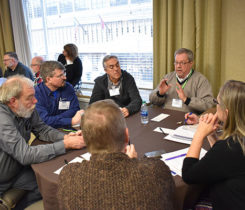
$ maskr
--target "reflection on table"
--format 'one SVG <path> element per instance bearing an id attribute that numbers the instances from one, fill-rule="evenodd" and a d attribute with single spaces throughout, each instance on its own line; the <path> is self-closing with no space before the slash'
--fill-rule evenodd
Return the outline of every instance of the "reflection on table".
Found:
<path id="1" fill-rule="evenodd" d="M 165 135 L 161 133 L 152 131 L 157 127 L 160 127 L 174 129 L 178 128 L 177 122 L 184 121 L 184 115 L 185 113 L 177 111 L 169 110 L 158 107 L 150 106 L 149 109 L 149 123 L 145 125 L 141 124 L 140 117 L 140 113 L 136 113 L 136 114 L 126 119 L 126 122 L 129 130 L 130 140 L 131 144 L 134 144 L 139 158 L 143 157 L 144 153 L 152 151 L 164 149 L 166 152 L 170 152 L 189 147 L 189 145 L 170 141 L 163 139 Z M 58 169 L 64 165 L 64 160 L 70 161 L 76 157 L 87 152 L 86 148 L 79 150 L 73 150 L 69 151 L 64 155 L 55 158 L 49 161 L 38 164 L 33 164 L 32 167 L 36 175 L 38 186 L 43 198 L 44 205 L 45 209 L 49 210 L 58 209 L 58 204 L 56 196 L 57 190 L 58 175 L 53 173 Z M 190 206 L 199 194 L 199 186 L 189 186 L 185 184 L 180 176 L 175 176 L 174 179 L 176 186 L 176 200 L 175 204 L 177 209 L 183 209 L 183 206 Z M 161 113 L 169 114 L 170 116 L 163 120 L 159 122 L 154 122 L 150 120 Z M 35 140 L 33 145 L 41 144 L 41 141 Z M 204 148 L 208 149 L 207 143 Z"/>

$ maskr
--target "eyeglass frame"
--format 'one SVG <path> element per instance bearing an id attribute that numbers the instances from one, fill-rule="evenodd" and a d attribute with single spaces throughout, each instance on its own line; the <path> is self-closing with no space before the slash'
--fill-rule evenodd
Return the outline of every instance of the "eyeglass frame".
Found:
<path id="1" fill-rule="evenodd" d="M 37 66 L 41 66 L 41 64 L 31 64 L 30 66 L 32 67 Z"/>
<path id="2" fill-rule="evenodd" d="M 183 66 L 189 63 L 191 63 L 191 61 L 187 61 L 189 62 L 174 62 L 174 64 L 175 66 L 179 64 L 181 66 Z"/>

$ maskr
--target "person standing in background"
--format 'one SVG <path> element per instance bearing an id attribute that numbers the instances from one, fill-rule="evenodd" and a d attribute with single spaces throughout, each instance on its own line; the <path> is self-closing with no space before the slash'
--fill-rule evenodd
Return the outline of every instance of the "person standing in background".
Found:
<path id="1" fill-rule="evenodd" d="M 76 45 L 74 44 L 66 44 L 64 47 L 63 54 L 60 54 L 58 58 L 58 61 L 62 63 L 65 66 L 66 70 L 66 74 L 67 82 L 71 83 L 73 86 L 73 87 L 77 85 L 79 82 L 82 76 L 83 66 L 82 67 L 82 62 L 78 56 L 78 49 Z"/>
<path id="2" fill-rule="evenodd" d="M 40 75 L 40 71 L 41 65 L 44 61 L 44 58 L 40 56 L 36 56 L 32 59 L 31 63 L 31 67 L 34 73 L 34 86 L 36 86 L 42 82 L 43 81 Z"/>
<path id="3" fill-rule="evenodd" d="M 19 62 L 17 54 L 14 52 L 6 52 L 4 55 L 4 59 L 3 59 L 5 67 L 8 68 L 5 70 L 4 77 L 6 78 L 10 76 L 12 76 L 18 74 L 23 75 L 28 78 L 32 80 L 33 82 L 34 78 L 32 72 L 28 67 L 24 65 L 20 62 Z"/>

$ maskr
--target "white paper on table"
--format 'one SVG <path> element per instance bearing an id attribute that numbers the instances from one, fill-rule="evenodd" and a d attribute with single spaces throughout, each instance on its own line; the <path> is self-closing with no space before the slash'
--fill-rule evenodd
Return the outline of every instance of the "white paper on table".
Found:
<path id="1" fill-rule="evenodd" d="M 87 151 L 87 153 L 80 155 L 86 160 L 90 160 L 91 154 L 92 153 L 88 153 Z"/>
<path id="2" fill-rule="evenodd" d="M 68 163 L 68 164 L 72 163 L 79 162 L 81 163 L 84 159 L 80 157 L 77 157 L 75 158 Z M 63 166 L 54 172 L 54 173 L 59 175 L 62 170 L 66 165 Z"/>
<path id="3" fill-rule="evenodd" d="M 157 116 L 151 119 L 151 121 L 154 121 L 159 122 L 164 119 L 168 117 L 169 115 L 170 114 L 166 114 L 162 113 Z"/>
<path id="4" fill-rule="evenodd" d="M 174 130 L 173 129 L 163 128 L 161 126 L 161 130 L 162 129 L 164 133 L 169 134 L 173 132 Z M 162 130 L 161 132 L 160 127 L 158 127 L 154 129 L 155 132 L 159 132 L 162 133 Z"/>
<path id="5" fill-rule="evenodd" d="M 183 125 L 174 130 L 167 136 L 164 139 L 173 141 L 186 144 L 191 144 L 191 142 L 193 138 L 197 128 L 197 125 Z"/>
<path id="6" fill-rule="evenodd" d="M 180 138 L 192 140 L 196 131 L 198 125 L 184 125 L 182 126 L 181 126 L 174 130 L 172 134 L 170 134 L 174 137 L 178 137 Z"/>
<path id="7" fill-rule="evenodd" d="M 190 145 L 191 144 L 191 140 L 187 140 L 182 138 L 177 137 L 173 137 L 173 136 L 169 134 L 169 136 L 168 134 L 165 138 L 164 136 L 164 139 L 176 142 L 185 144 L 189 144 Z"/>
<path id="8" fill-rule="evenodd" d="M 178 150 L 174 152 L 167 153 L 160 155 L 162 156 L 161 160 L 165 162 L 169 167 L 172 173 L 172 174 L 176 174 L 180 176 L 182 176 L 182 170 L 184 158 L 185 158 L 187 153 L 189 149 L 190 148 L 186 148 L 184 149 Z M 203 149 L 201 149 L 199 160 L 200 159 L 205 155 L 207 151 Z"/>

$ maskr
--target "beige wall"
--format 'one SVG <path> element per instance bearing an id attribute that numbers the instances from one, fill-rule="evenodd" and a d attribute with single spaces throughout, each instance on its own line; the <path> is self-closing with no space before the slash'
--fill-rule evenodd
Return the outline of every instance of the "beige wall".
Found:
<path id="1" fill-rule="evenodd" d="M 222 33 L 221 38 L 222 36 L 221 47 L 222 50 L 221 55 L 221 63 L 222 75 L 221 80 L 222 84 L 227 80 L 231 79 L 240 80 L 245 82 L 245 0 L 222 0 Z"/>

